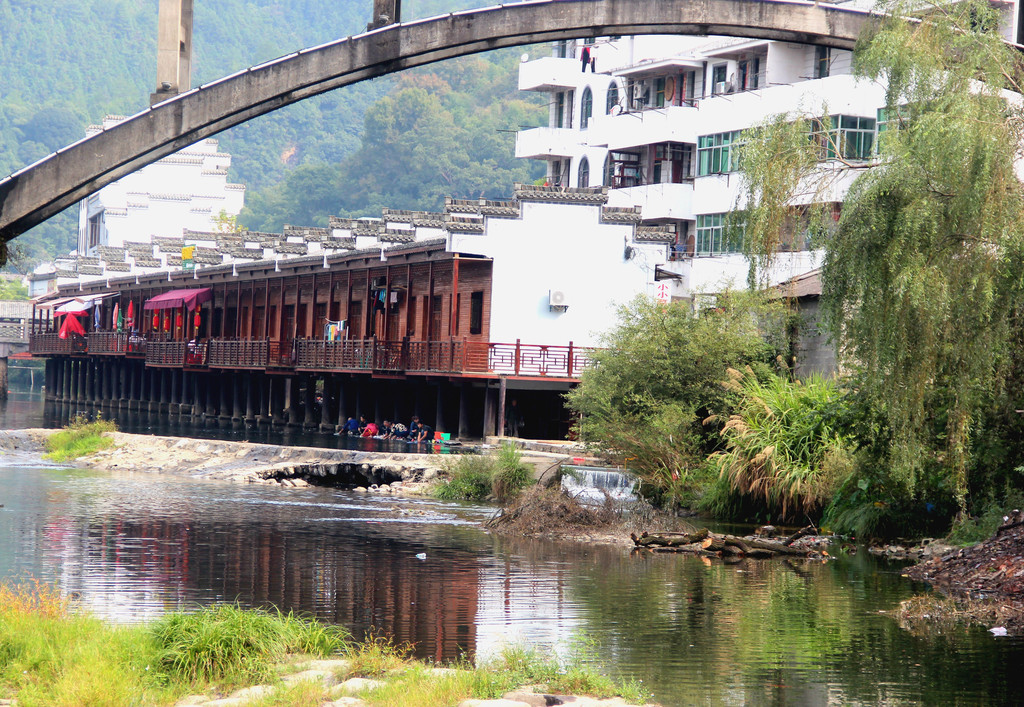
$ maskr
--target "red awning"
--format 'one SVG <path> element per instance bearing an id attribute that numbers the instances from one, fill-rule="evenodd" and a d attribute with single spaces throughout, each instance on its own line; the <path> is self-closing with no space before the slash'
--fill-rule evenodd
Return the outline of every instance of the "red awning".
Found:
<path id="1" fill-rule="evenodd" d="M 192 288 L 175 290 L 160 294 L 148 300 L 144 305 L 143 310 L 157 310 L 178 308 L 184 306 L 189 310 L 193 310 L 198 306 L 211 300 L 213 296 L 211 288 Z"/>

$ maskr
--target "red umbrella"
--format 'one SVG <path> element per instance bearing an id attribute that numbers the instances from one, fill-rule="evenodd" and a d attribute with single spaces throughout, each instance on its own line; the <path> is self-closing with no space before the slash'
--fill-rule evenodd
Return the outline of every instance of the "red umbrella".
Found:
<path id="1" fill-rule="evenodd" d="M 134 324 L 134 308 L 133 301 L 129 300 L 127 307 L 126 320 L 126 325 L 128 329 L 132 329 Z"/>
<path id="2" fill-rule="evenodd" d="M 67 339 L 70 333 L 73 333 L 84 336 L 85 332 L 84 328 L 78 318 L 80 316 L 84 316 L 85 312 L 78 312 L 74 313 L 65 313 L 67 314 L 59 330 L 58 335 L 59 339 Z"/>

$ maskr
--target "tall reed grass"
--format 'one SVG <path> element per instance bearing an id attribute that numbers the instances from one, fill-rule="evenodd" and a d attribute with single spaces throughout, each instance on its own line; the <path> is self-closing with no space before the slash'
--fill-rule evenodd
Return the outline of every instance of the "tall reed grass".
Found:
<path id="1" fill-rule="evenodd" d="M 743 370 L 728 369 L 729 378 L 723 385 L 738 396 L 737 412 L 728 419 L 722 431 L 728 450 L 713 454 L 711 459 L 732 491 L 764 503 L 780 520 L 791 520 L 802 514 L 817 514 L 832 497 L 843 476 L 852 472 L 852 462 L 844 447 L 844 438 L 833 421 L 832 412 L 840 394 L 834 381 L 814 377 L 802 382 L 772 374 L 761 379 L 748 367 Z"/>

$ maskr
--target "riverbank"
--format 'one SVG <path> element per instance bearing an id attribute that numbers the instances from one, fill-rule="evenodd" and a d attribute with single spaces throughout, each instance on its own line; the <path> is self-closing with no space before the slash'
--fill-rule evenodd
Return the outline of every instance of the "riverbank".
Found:
<path id="1" fill-rule="evenodd" d="M 276 484 L 285 487 L 304 486 L 319 479 L 330 480 L 332 484 L 373 490 L 383 493 L 413 495 L 422 494 L 443 469 L 444 455 L 429 454 L 373 452 L 145 435 L 110 432 L 114 445 L 110 448 L 69 461 L 74 466 L 114 472 L 153 473 L 189 476 L 195 478 L 242 483 Z M 0 431 L 0 449 L 35 455 L 43 455 L 45 440 L 58 430 L 34 429 Z"/>
<path id="2" fill-rule="evenodd" d="M 967 621 L 986 625 L 999 635 L 1024 635 L 1024 513 L 1016 509 L 1008 515 L 992 537 L 976 545 L 956 550 L 928 560 L 909 568 L 906 573 L 910 578 L 929 583 L 952 601 L 946 610 L 939 603 L 905 607 L 905 620 L 910 621 L 921 617 Z"/>
<path id="3" fill-rule="evenodd" d="M 575 657 L 562 661 L 520 648 L 508 648 L 474 666 L 462 662 L 446 667 L 409 659 L 405 649 L 381 638 L 353 643 L 344 629 L 278 612 L 221 605 L 186 614 L 169 614 L 149 625 L 114 626 L 103 623 L 46 584 L 0 585 L 0 645 L 6 646 L 0 669 L 0 705 L 38 706 L 100 704 L 119 705 L 140 704 L 182 707 L 290 707 L 417 707 L 421 706 L 514 707 L 570 703 L 582 707 L 621 707 L 643 701 L 643 692 L 636 684 L 615 682 Z"/>

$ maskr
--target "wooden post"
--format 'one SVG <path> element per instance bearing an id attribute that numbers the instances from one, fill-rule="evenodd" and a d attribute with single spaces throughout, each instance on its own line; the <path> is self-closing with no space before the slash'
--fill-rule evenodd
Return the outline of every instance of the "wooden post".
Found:
<path id="1" fill-rule="evenodd" d="M 498 436 L 505 436 L 504 424 L 505 420 L 506 397 L 507 389 L 507 380 L 506 376 L 502 375 L 499 380 L 498 406 L 497 423 L 499 431 Z"/>

